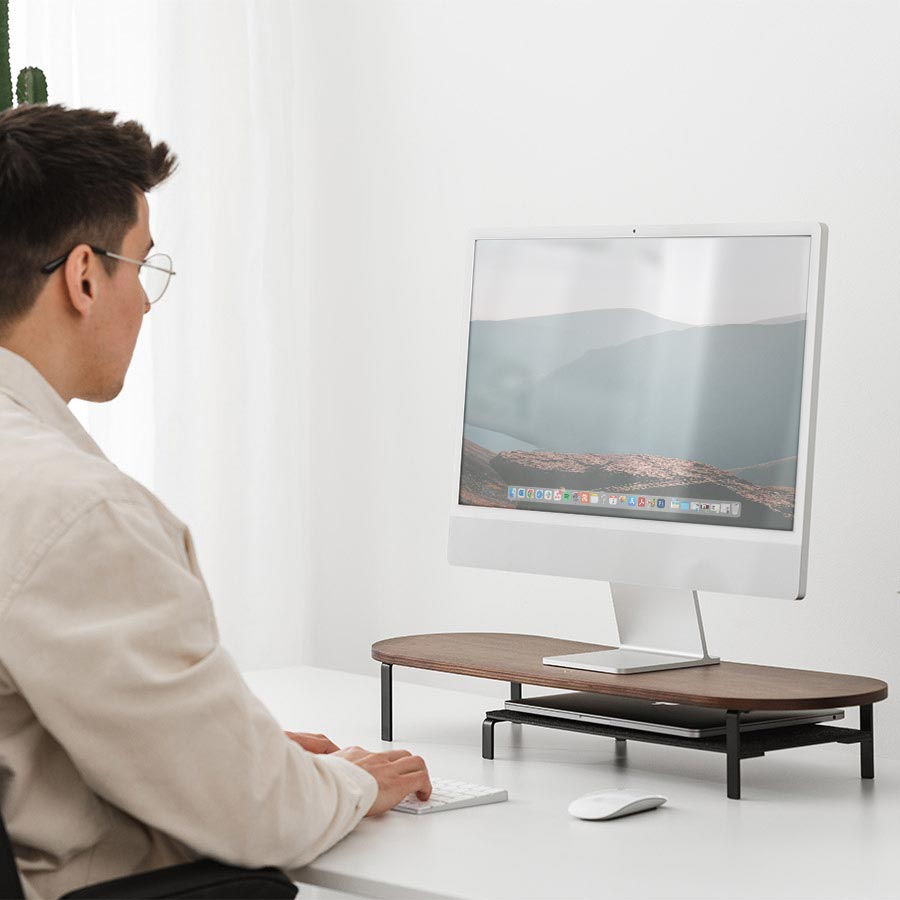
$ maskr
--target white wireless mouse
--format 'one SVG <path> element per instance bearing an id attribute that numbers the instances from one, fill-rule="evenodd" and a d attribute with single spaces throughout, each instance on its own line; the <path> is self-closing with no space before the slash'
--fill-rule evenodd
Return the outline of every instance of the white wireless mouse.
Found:
<path id="1" fill-rule="evenodd" d="M 600 820 L 611 819 L 656 808 L 667 802 L 667 797 L 631 790 L 611 789 L 587 794 L 571 802 L 567 811 L 574 817 L 587 820 Z"/>

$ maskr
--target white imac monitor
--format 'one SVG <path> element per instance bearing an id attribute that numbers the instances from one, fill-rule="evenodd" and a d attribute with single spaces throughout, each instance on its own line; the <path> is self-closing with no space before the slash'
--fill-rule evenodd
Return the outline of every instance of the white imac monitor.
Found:
<path id="1" fill-rule="evenodd" d="M 622 673 L 717 663 L 707 651 L 696 591 L 797 599 L 805 594 L 816 397 L 827 227 L 809 223 L 756 226 L 736 225 L 494 231 L 474 234 L 471 240 L 449 542 L 449 561 L 458 565 L 609 581 L 621 640 L 619 650 L 543 660 L 547 664 Z"/>

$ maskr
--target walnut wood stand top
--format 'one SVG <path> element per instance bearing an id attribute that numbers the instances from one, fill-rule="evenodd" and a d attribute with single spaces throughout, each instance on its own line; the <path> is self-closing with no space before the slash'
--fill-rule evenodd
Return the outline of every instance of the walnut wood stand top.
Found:
<path id="1" fill-rule="evenodd" d="M 605 646 L 532 635 L 493 633 L 449 633 L 404 636 L 380 641 L 372 646 L 372 658 L 383 663 L 567 690 L 575 690 L 733 710 L 782 710 L 856 706 L 877 702 L 888 697 L 887 683 L 867 677 L 726 662 L 717 665 L 624 675 L 606 674 L 543 665 L 544 656 L 612 649 Z"/>

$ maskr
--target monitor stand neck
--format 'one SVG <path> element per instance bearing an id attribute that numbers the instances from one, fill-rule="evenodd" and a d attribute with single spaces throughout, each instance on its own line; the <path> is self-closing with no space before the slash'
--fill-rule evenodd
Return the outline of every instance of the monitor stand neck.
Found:
<path id="1" fill-rule="evenodd" d="M 620 642 L 620 648 L 544 658 L 543 664 L 617 674 L 625 674 L 718 664 L 720 660 L 708 654 L 699 603 L 696 591 L 622 584 L 610 584 Z"/>

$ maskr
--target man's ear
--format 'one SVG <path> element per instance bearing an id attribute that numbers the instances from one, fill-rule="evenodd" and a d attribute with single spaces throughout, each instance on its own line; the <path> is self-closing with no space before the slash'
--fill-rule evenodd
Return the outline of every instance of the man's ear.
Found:
<path id="1" fill-rule="evenodd" d="M 87 244 L 79 244 L 69 255 L 64 267 L 64 280 L 66 285 L 69 301 L 74 311 L 83 316 L 89 316 L 98 294 L 98 286 L 99 268 L 103 265 Z"/>

